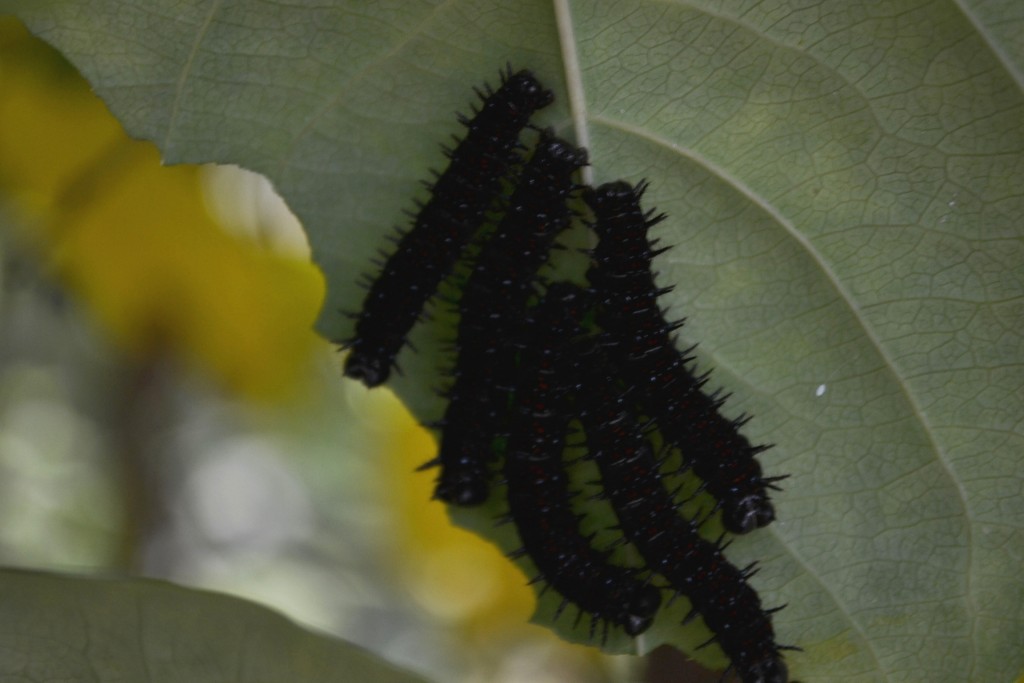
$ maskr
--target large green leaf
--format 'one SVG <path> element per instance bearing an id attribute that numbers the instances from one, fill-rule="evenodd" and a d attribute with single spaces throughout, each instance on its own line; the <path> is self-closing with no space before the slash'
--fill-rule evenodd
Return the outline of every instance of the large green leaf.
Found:
<path id="1" fill-rule="evenodd" d="M 423 679 L 395 668 L 354 645 L 303 630 L 275 612 L 240 599 L 180 587 L 160 581 L 91 579 L 7 570 L 0 573 L 0 681 L 149 681 L 153 683 L 276 683 L 295 680 L 305 683 L 422 683 Z"/>
<path id="2" fill-rule="evenodd" d="M 688 316 L 683 341 L 701 341 L 700 360 L 734 396 L 726 408 L 756 415 L 746 431 L 753 439 L 778 444 L 762 458 L 771 473 L 790 473 L 775 524 L 731 546 L 734 561 L 763 560 L 754 584 L 769 604 L 790 603 L 775 619 L 779 639 L 806 649 L 788 657 L 796 677 L 806 681 L 1010 681 L 1024 663 L 1024 466 L 1024 229 L 1024 6 L 1016 0 L 967 1 L 731 0 L 686 2 L 341 2 L 34 0 L 18 4 L 20 17 L 80 68 L 132 134 L 156 141 L 169 162 L 234 162 L 266 173 L 302 220 L 331 287 L 319 328 L 332 339 L 347 337 L 350 323 L 337 311 L 357 309 L 362 294 L 353 284 L 416 195 L 429 167 L 444 164 L 438 144 L 457 131 L 452 111 L 467 108 L 470 86 L 491 78 L 506 61 L 533 69 L 559 98 L 539 119 L 590 148 L 593 181 L 650 179 L 649 202 L 670 215 L 657 236 L 678 246 L 657 262 L 672 313 Z M 413 333 L 420 352 L 400 356 L 405 373 L 393 386 L 422 419 L 439 416 L 439 340 L 450 333 L 443 318 Z M 686 644 L 696 636 L 676 627 L 682 608 L 663 617 L 641 648 L 666 640 Z M 489 509 L 462 521 L 492 534 Z"/>

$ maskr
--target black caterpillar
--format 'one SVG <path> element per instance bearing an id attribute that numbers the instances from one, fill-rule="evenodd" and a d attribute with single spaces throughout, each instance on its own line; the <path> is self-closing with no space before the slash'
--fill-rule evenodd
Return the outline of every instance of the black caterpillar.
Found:
<path id="1" fill-rule="evenodd" d="M 746 581 L 755 569 L 739 570 L 722 555 L 723 545 L 702 539 L 696 523 L 683 517 L 662 477 L 659 461 L 628 407 L 632 400 L 607 380 L 613 373 L 602 347 L 591 339 L 589 344 L 571 355 L 578 360 L 575 366 L 564 366 L 579 385 L 579 414 L 586 436 L 589 453 L 600 469 L 604 494 L 611 502 L 625 538 L 636 546 L 650 570 L 665 577 L 673 589 L 689 599 L 693 608 L 688 620 L 698 613 L 715 636 L 707 642 L 717 641 L 744 683 L 785 683 L 789 674 L 780 652 L 791 647 L 776 645 L 770 610 L 762 610 L 760 598 Z"/>
<path id="2" fill-rule="evenodd" d="M 490 464 L 495 457 L 494 437 L 506 434 L 509 393 L 515 381 L 516 342 L 537 271 L 546 260 L 555 237 L 570 225 L 571 214 L 566 201 L 575 188 L 572 175 L 587 162 L 587 153 L 545 131 L 519 179 L 504 216 L 496 230 L 483 247 L 462 294 L 457 340 L 458 356 L 448 407 L 441 423 L 443 428 L 438 458 L 424 466 L 441 465 L 435 497 L 453 504 L 466 506 L 482 504 L 489 494 Z"/>
<path id="3" fill-rule="evenodd" d="M 765 477 L 755 456 L 767 446 L 752 446 L 738 431 L 747 419 L 727 420 L 718 412 L 724 398 L 702 392 L 708 375 L 696 376 L 688 366 L 693 359 L 677 349 L 671 335 L 683 322 L 666 323 L 656 298 L 670 290 L 656 288 L 651 260 L 664 251 L 648 240 L 647 231 L 665 217 L 639 207 L 647 183 L 612 182 L 586 191 L 584 198 L 594 214 L 599 243 L 592 253 L 588 290 L 562 283 L 551 284 L 540 303 L 530 309 L 538 274 L 558 234 L 570 225 L 574 173 L 588 161 L 586 152 L 544 131 L 520 174 L 520 134 L 534 112 L 554 99 L 529 72 L 506 70 L 498 92 L 479 93 L 484 103 L 473 119 L 459 118 L 469 131 L 456 149 L 446 151 L 452 163 L 433 185 L 433 194 L 371 285 L 357 322 L 344 373 L 373 387 L 386 381 L 411 327 L 492 209 L 502 217 L 485 240 L 458 302 L 457 355 L 438 457 L 423 467 L 441 465 L 434 497 L 456 505 L 479 505 L 489 498 L 493 466 L 503 453 L 509 520 L 515 524 L 522 546 L 510 556 L 529 555 L 545 583 L 563 597 L 555 618 L 570 604 L 591 615 L 591 638 L 598 624 L 636 635 L 649 628 L 661 603 L 661 589 L 650 581 L 659 576 L 693 604 L 688 620 L 700 614 L 744 683 L 785 683 L 789 675 L 781 652 L 794 648 L 776 644 L 771 615 L 747 581 L 755 568 L 738 569 L 724 558 L 722 541 L 710 542 L 698 535 L 699 521 L 686 518 L 662 477 L 662 465 L 645 432 L 649 420 L 713 496 L 727 531 L 745 533 L 772 522 L 776 514 L 767 493 L 781 477 Z M 563 456 L 569 424 L 574 417 L 582 422 L 590 456 L 600 469 L 602 492 L 615 510 L 624 541 L 637 546 L 644 568 L 617 566 L 581 532 Z"/>
<path id="4" fill-rule="evenodd" d="M 518 159 L 519 135 L 534 112 L 553 101 L 553 94 L 544 88 L 529 71 L 523 70 L 513 74 L 510 67 L 502 75 L 502 84 L 496 92 L 479 93 L 484 102 L 473 118 L 459 117 L 468 130 L 465 138 L 453 149 L 446 151 L 451 163 L 432 185 L 432 198 L 421 207 L 413 226 L 399 238 L 396 249 L 385 262 L 379 275 L 371 284 L 356 323 L 354 336 L 342 344 L 351 350 L 344 368 L 345 375 L 360 380 L 369 387 L 378 386 L 388 379 L 398 353 L 428 300 L 451 270 L 469 240 L 483 222 L 487 209 L 493 204 L 511 167 Z"/>
<path id="5" fill-rule="evenodd" d="M 616 366 L 636 391 L 644 413 L 653 417 L 667 441 L 678 448 L 722 508 L 722 524 L 731 532 L 743 534 L 770 523 L 776 516 L 767 492 L 779 478 L 766 478 L 755 456 L 769 446 L 752 446 L 738 430 L 748 418 L 729 421 L 718 412 L 724 398 L 702 392 L 708 375 L 696 376 L 686 367 L 691 359 L 678 351 L 671 335 L 683 322 L 666 323 L 656 298 L 670 289 L 657 289 L 651 270 L 651 259 L 665 249 L 655 250 L 647 238 L 647 230 L 665 217 L 641 210 L 640 200 L 647 186 L 643 182 L 635 188 L 620 180 L 586 192 L 584 198 L 597 217 L 594 226 L 600 240 L 593 252 L 594 264 L 587 275 L 599 300 L 597 321 L 611 337 Z"/>
<path id="6" fill-rule="evenodd" d="M 575 296 L 574 286 L 553 284 L 543 302 L 533 311 L 529 345 L 524 348 L 513 416 L 513 426 L 505 466 L 508 493 L 509 517 L 515 524 L 523 546 L 513 556 L 528 555 L 537 567 L 541 578 L 564 598 L 559 614 L 569 601 L 591 616 L 591 638 L 597 622 L 619 624 L 629 635 L 636 635 L 649 628 L 661 602 L 659 590 L 636 579 L 636 570 L 609 565 L 606 554 L 593 549 L 591 539 L 581 535 L 578 514 L 572 509 L 568 478 L 562 458 L 569 421 L 568 400 L 575 394 L 573 385 L 563 382 L 566 347 L 580 325 L 569 304 Z"/>

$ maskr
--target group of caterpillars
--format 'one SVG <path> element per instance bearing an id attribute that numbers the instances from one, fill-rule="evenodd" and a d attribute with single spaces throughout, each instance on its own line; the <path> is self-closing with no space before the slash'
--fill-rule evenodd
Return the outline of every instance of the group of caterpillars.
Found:
<path id="1" fill-rule="evenodd" d="M 508 519 L 515 524 L 522 546 L 513 556 L 528 555 L 547 584 L 596 623 L 616 625 L 634 636 L 651 626 L 665 590 L 686 596 L 693 607 L 686 620 L 701 616 L 743 683 L 786 683 L 789 674 L 780 652 L 794 648 L 776 644 L 770 614 L 747 581 L 754 569 L 736 569 L 722 554 L 724 543 L 707 541 L 697 533 L 700 522 L 687 518 L 664 479 L 661 451 L 674 448 L 715 499 L 727 531 L 742 534 L 771 523 L 775 514 L 767 493 L 781 477 L 765 477 L 755 456 L 767 447 L 751 445 L 737 430 L 747 419 L 728 420 L 718 412 L 724 398 L 702 391 L 708 375 L 694 375 L 687 351 L 678 351 L 672 334 L 682 324 L 664 321 L 650 262 L 657 255 L 647 231 L 664 218 L 639 206 L 646 186 L 617 181 L 594 188 L 577 186 L 572 177 L 587 163 L 587 152 L 543 130 L 525 163 L 520 136 L 534 113 L 554 99 L 530 72 L 507 69 L 497 90 L 477 91 L 482 101 L 473 118 L 459 117 L 468 134 L 446 153 L 451 163 L 432 185 L 432 193 L 371 282 L 348 347 L 345 374 L 373 387 L 386 381 L 413 325 L 492 213 L 497 224 L 481 245 L 458 302 L 457 358 L 437 458 L 425 466 L 440 466 L 435 497 L 457 506 L 479 505 L 488 499 L 500 462 L 507 491 Z M 622 537 L 636 548 L 645 568 L 620 567 L 610 561 L 611 553 L 582 532 L 563 455 L 573 419 L 581 425 L 587 454 L 600 471 L 602 492 L 615 512 Z M 581 191 L 599 241 L 589 253 L 588 288 L 565 282 L 543 284 L 538 272 L 574 215 L 569 200 Z M 661 435 L 658 450 L 652 445 L 651 432 Z"/>

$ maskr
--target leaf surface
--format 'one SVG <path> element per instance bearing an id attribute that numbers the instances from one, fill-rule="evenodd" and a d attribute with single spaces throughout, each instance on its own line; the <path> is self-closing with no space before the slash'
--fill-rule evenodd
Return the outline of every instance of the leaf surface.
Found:
<path id="1" fill-rule="evenodd" d="M 758 558 L 763 568 L 753 581 L 767 605 L 790 604 L 774 618 L 780 641 L 805 648 L 787 657 L 795 678 L 806 681 L 1010 681 L 1024 663 L 1024 585 L 1018 576 L 1024 551 L 1024 331 L 1024 31 L 1024 6 L 1014 0 L 853 2 L 846 1 L 536 2 L 301 3 L 202 1 L 51 0 L 19 4 L 19 17 L 69 56 L 133 135 L 156 141 L 168 162 L 232 162 L 268 174 L 303 223 L 330 287 L 318 328 L 330 339 L 345 339 L 363 292 L 353 285 L 414 199 L 429 168 L 444 165 L 439 144 L 458 131 L 453 112 L 469 110 L 471 86 L 494 80 L 499 66 L 529 67 L 558 95 L 538 119 L 591 150 L 591 181 L 650 179 L 649 204 L 669 214 L 655 236 L 677 246 L 657 261 L 670 314 L 687 317 L 680 344 L 699 342 L 698 359 L 733 396 L 725 411 L 756 416 L 744 431 L 754 441 L 778 444 L 761 458 L 770 474 L 789 473 L 774 526 L 733 543 L 728 555 L 740 565 Z M 450 360 L 439 349 L 452 321 L 442 314 L 411 337 L 420 351 L 399 356 L 405 374 L 392 384 L 420 419 L 436 419 L 444 408 L 434 393 Z M 641 650 L 665 641 L 691 646 L 699 637 L 678 628 L 681 608 L 666 614 L 639 644 Z M 514 541 L 491 527 L 499 505 L 459 519 L 512 548 Z M 551 618 L 551 601 L 541 604 L 541 619 Z"/>

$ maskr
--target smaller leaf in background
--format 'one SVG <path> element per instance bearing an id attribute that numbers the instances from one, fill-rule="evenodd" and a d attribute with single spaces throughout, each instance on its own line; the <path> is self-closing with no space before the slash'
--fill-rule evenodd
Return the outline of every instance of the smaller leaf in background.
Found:
<path id="1" fill-rule="evenodd" d="M 78 680 L 87 670 L 95 680 L 145 680 L 169 683 L 304 681 L 310 683 L 345 680 L 373 683 L 421 683 L 424 679 L 402 671 L 349 643 L 308 632 L 275 612 L 246 601 L 151 580 L 105 580 L 3 570 L 0 575 L 0 652 L 0 680 Z"/>

